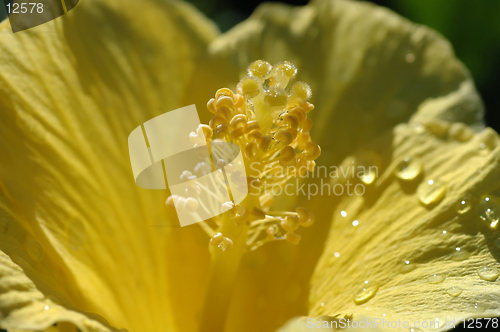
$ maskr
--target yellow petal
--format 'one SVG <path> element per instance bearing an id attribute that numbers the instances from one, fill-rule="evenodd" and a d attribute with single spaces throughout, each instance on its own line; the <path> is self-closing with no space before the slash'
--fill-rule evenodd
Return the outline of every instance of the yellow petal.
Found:
<path id="1" fill-rule="evenodd" d="M 71 321 L 83 331 L 107 331 L 111 327 L 102 325 L 82 326 L 88 320 L 82 313 L 91 312 L 103 317 L 114 327 L 137 331 L 186 331 L 195 327 L 195 315 L 200 305 L 208 256 L 205 237 L 198 228 L 174 228 L 174 216 L 165 211 L 166 192 L 141 189 L 135 185 L 130 166 L 127 143 L 129 133 L 145 121 L 164 112 L 183 106 L 197 61 L 203 57 L 207 44 L 217 35 L 214 26 L 188 5 L 179 2 L 137 1 L 108 2 L 87 0 L 82 2 L 67 14 L 49 23 L 15 34 L 11 34 L 8 20 L 0 25 L 0 215 L 4 231 L 0 248 L 24 269 L 26 277 L 3 258 L 0 268 L 17 273 L 22 283 L 2 283 L 0 295 L 1 327 L 12 329 L 41 329 L 56 321 Z M 64 307 L 44 314 L 34 312 L 26 298 L 32 294 L 36 305 L 48 303 L 44 297 L 54 297 Z"/>
<path id="2" fill-rule="evenodd" d="M 447 129 L 443 138 L 441 131 L 429 129 L 415 131 L 413 122 L 398 126 L 385 137 L 381 137 L 365 148 L 380 154 L 383 160 L 378 179 L 363 195 L 344 196 L 335 208 L 324 252 L 311 279 L 310 304 L 310 316 L 321 314 L 367 316 L 411 322 L 438 321 L 441 328 L 446 320 L 459 324 L 462 319 L 470 317 L 496 317 L 500 315 L 499 305 L 500 289 L 495 281 L 495 270 L 500 275 L 498 258 L 500 254 L 499 242 L 500 232 L 481 219 L 485 207 L 479 202 L 482 195 L 500 194 L 500 141 L 497 133 L 488 128 L 465 142 L 455 139 Z M 423 164 L 422 172 L 413 180 L 405 179 L 404 172 L 410 172 L 413 167 L 402 168 L 399 164 L 406 157 L 418 158 Z M 428 192 L 430 179 L 434 189 Z M 449 123 L 439 122 L 449 128 Z"/>
<path id="3" fill-rule="evenodd" d="M 322 146 L 322 155 L 317 161 L 318 166 L 337 166 L 357 149 L 368 144 L 380 135 L 387 135 L 386 146 L 392 146 L 391 133 L 394 126 L 408 121 L 413 116 L 422 123 L 429 119 L 440 119 L 446 121 L 459 121 L 480 127 L 483 110 L 481 102 L 468 72 L 455 57 L 450 44 L 437 33 L 425 27 L 414 24 L 382 8 L 360 2 L 319 0 L 304 7 L 291 7 L 279 4 L 267 4 L 260 6 L 250 18 L 215 40 L 210 46 L 210 62 L 223 86 L 236 82 L 251 61 L 261 59 L 274 63 L 285 60 L 293 62 L 299 70 L 297 80 L 309 82 L 313 92 L 311 101 L 316 107 L 310 115 L 314 122 L 312 138 Z M 304 315 L 308 312 L 309 280 L 318 258 L 322 252 L 332 212 L 339 200 L 335 195 L 315 196 L 309 201 L 302 195 L 285 198 L 280 202 L 288 207 L 304 205 L 316 215 L 316 224 L 302 233 L 301 245 L 295 247 L 276 243 L 248 255 L 244 258 L 230 312 L 228 331 L 274 330 L 295 315 Z M 212 73 L 205 76 L 216 76 Z"/>

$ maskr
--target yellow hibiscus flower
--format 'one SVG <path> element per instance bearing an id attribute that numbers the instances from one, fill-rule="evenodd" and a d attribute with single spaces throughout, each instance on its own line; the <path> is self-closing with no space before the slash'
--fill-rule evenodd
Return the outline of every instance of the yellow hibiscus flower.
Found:
<path id="1" fill-rule="evenodd" d="M 498 230 L 500 154 L 498 134 L 482 125 L 483 107 L 468 72 L 453 54 L 450 44 L 436 33 L 370 4 L 338 0 L 319 0 L 298 8 L 275 4 L 263 5 L 247 20 L 221 36 L 213 24 L 187 4 L 176 1 L 119 1 L 85 0 L 63 16 L 37 27 L 13 35 L 7 20 L 0 27 L 0 327 L 12 331 L 242 331 L 309 330 L 308 321 L 375 318 L 413 322 L 438 321 L 437 329 L 450 329 L 446 322 L 474 317 L 496 317 L 500 315 L 498 277 L 500 247 Z M 367 187 L 363 195 L 326 195 L 278 197 L 274 206 L 281 211 L 303 206 L 315 214 L 315 225 L 299 232 L 302 238 L 298 246 L 275 241 L 237 258 L 233 265 L 212 265 L 207 236 L 199 225 L 178 228 L 175 213 L 165 207 L 167 192 L 142 189 L 134 185 L 126 139 L 134 128 L 159 114 L 195 103 L 205 124 L 211 116 L 205 105 L 220 87 L 234 88 L 248 64 L 259 58 L 274 63 L 290 61 L 298 68 L 297 78 L 308 83 L 314 93 L 310 101 L 317 107 L 309 114 L 315 124 L 310 134 L 323 150 L 318 166 L 376 165 L 378 172 L 356 179 Z M 343 184 L 346 177 L 327 177 L 330 185 Z M 221 283 L 217 276 L 228 277 L 228 284 Z M 295 315 L 303 318 L 284 324 Z M 318 177 L 305 182 L 318 185 Z"/>

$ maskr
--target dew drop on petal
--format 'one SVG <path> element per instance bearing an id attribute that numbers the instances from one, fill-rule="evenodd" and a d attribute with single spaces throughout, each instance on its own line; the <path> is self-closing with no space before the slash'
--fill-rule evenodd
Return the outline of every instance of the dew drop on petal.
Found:
<path id="1" fill-rule="evenodd" d="M 429 205 L 434 204 L 438 202 L 443 199 L 446 194 L 447 188 L 447 184 L 441 181 L 435 180 L 430 180 L 421 183 L 418 188 L 417 192 L 420 202 L 425 205 Z"/>
<path id="2" fill-rule="evenodd" d="M 484 312 L 486 310 L 486 306 L 483 304 L 476 302 L 477 303 L 473 303 L 473 305 L 471 307 L 471 312 L 480 313 Z"/>
<path id="3" fill-rule="evenodd" d="M 36 262 L 40 262 L 43 258 L 44 256 L 44 252 L 43 248 L 39 242 L 37 240 L 33 239 L 28 239 L 24 242 L 23 246 L 26 251 L 32 260 Z"/>
<path id="4" fill-rule="evenodd" d="M 458 247 L 454 250 L 456 251 L 452 253 L 451 258 L 454 261 L 463 261 L 469 258 L 470 254 L 471 253 L 466 250 L 462 249 L 459 247 Z"/>
<path id="5" fill-rule="evenodd" d="M 478 275 L 482 280 L 489 281 L 494 281 L 500 276 L 500 272 L 497 268 L 491 267 L 484 267 L 482 268 L 481 268 L 477 271 Z"/>
<path id="6" fill-rule="evenodd" d="M 395 170 L 395 174 L 399 179 L 403 180 L 410 181 L 418 177 L 422 173 L 423 165 L 421 160 L 415 157 L 407 157 L 400 162 L 397 166 Z"/>
<path id="7" fill-rule="evenodd" d="M 424 127 L 421 123 L 418 122 L 414 124 L 414 131 L 418 134 L 425 132 L 425 128 Z"/>
<path id="8" fill-rule="evenodd" d="M 346 217 L 347 215 L 346 211 L 341 211 L 341 215 L 342 217 Z"/>
<path id="9" fill-rule="evenodd" d="M 479 216 L 484 222 L 488 224 L 488 226 L 494 229 L 496 228 L 499 222 L 500 218 L 500 198 L 492 195 L 486 195 L 481 198 L 478 206 Z"/>
<path id="10" fill-rule="evenodd" d="M 335 252 L 334 255 L 334 257 L 338 257 L 336 258 L 340 257 L 340 253 L 339 252 Z"/>
<path id="11" fill-rule="evenodd" d="M 402 265 L 401 265 L 399 269 L 400 273 L 407 273 L 412 271 L 416 269 L 416 264 L 409 262 L 411 261 L 405 260 L 404 260 Z"/>
<path id="12" fill-rule="evenodd" d="M 380 155 L 371 151 L 367 151 L 369 152 L 364 152 L 358 155 L 358 162 L 357 169 L 359 170 L 358 174 L 360 175 L 359 178 L 364 184 L 369 185 L 375 182 L 375 181 L 378 176 L 378 171 L 381 165 L 381 159 Z"/>
<path id="13" fill-rule="evenodd" d="M 456 297 L 460 295 L 461 294 L 463 290 L 459 287 L 455 286 L 452 286 L 446 290 L 447 294 L 452 297 Z"/>
<path id="14" fill-rule="evenodd" d="M 458 214 L 462 215 L 470 211 L 472 206 L 470 197 L 466 196 L 459 200 L 459 201 L 456 205 L 456 210 Z"/>
<path id="15" fill-rule="evenodd" d="M 427 278 L 427 282 L 431 284 L 436 284 L 440 283 L 444 281 L 446 277 L 442 275 L 436 274 L 433 275 Z"/>
<path id="16" fill-rule="evenodd" d="M 439 236 L 444 239 L 449 239 L 451 237 L 451 233 L 445 230 L 443 230 L 443 231 L 439 233 Z"/>
<path id="17" fill-rule="evenodd" d="M 76 219 L 73 219 L 68 222 L 66 230 L 66 235 L 68 244 L 72 250 L 78 251 L 84 246 L 87 241 L 87 235 L 84 224 L 80 220 Z"/>
<path id="18" fill-rule="evenodd" d="M 369 282 L 367 279 L 360 288 L 354 295 L 353 299 L 355 304 L 359 305 L 365 303 L 375 296 L 379 288 L 379 286 L 378 282 Z"/>
<path id="19" fill-rule="evenodd" d="M 51 308 L 47 305 L 45 305 L 44 309 L 47 311 Z"/>

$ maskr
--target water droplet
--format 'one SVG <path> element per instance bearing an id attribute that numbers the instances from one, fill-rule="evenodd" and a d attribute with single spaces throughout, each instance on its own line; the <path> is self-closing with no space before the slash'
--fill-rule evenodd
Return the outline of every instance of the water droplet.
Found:
<path id="1" fill-rule="evenodd" d="M 66 229 L 66 233 L 68 244 L 72 250 L 78 251 L 84 246 L 87 241 L 87 235 L 84 224 L 80 220 L 76 219 L 73 219 L 68 222 Z"/>
<path id="2" fill-rule="evenodd" d="M 24 243 L 24 248 L 32 260 L 36 262 L 40 262 L 43 258 L 44 256 L 44 252 L 43 248 L 39 242 L 37 240 L 33 239 L 27 239 Z"/>
<path id="3" fill-rule="evenodd" d="M 472 306 L 471 310 L 472 312 L 481 313 L 485 311 L 486 310 L 486 306 L 484 304 L 478 303 L 474 303 Z"/>
<path id="4" fill-rule="evenodd" d="M 404 260 L 402 265 L 401 265 L 399 269 L 400 273 L 407 273 L 412 271 L 416 269 L 417 265 L 407 260 Z"/>
<path id="5" fill-rule="evenodd" d="M 367 185 L 371 184 L 375 181 L 378 176 L 378 171 L 381 165 L 381 157 L 376 153 L 371 151 L 367 151 L 362 153 L 357 156 L 357 168 L 358 174 L 360 181 Z"/>
<path id="6" fill-rule="evenodd" d="M 491 137 L 491 134 L 490 137 L 486 137 L 483 142 L 482 141 L 479 145 L 479 154 L 484 155 L 488 155 L 491 151 L 495 149 L 497 143 L 495 137 Z"/>
<path id="7" fill-rule="evenodd" d="M 45 305 L 44 309 L 47 311 L 51 308 L 47 305 Z"/>
<path id="8" fill-rule="evenodd" d="M 352 225 L 356 227 L 357 226 L 359 225 L 359 221 L 358 220 L 354 220 L 352 223 Z"/>
<path id="9" fill-rule="evenodd" d="M 367 279 L 363 284 L 361 288 L 355 293 L 353 299 L 355 304 L 359 305 L 365 303 L 375 296 L 379 288 L 379 284 L 376 282 L 369 282 Z"/>
<path id="10" fill-rule="evenodd" d="M 458 214 L 462 215 L 466 213 L 470 210 L 472 206 L 471 202 L 471 198 L 468 196 L 466 196 L 459 200 L 459 201 L 456 205 L 456 210 Z"/>
<path id="11" fill-rule="evenodd" d="M 479 213 L 479 217 L 485 222 L 492 228 L 496 228 L 500 219 L 500 198 L 492 195 L 484 196 L 481 199 L 478 208 Z"/>
<path id="12" fill-rule="evenodd" d="M 456 122 L 451 125 L 448 133 L 450 138 L 451 138 L 458 141 L 463 142 L 469 141 L 474 135 L 473 131 L 470 128 L 470 127 L 462 123 Z"/>
<path id="13" fill-rule="evenodd" d="M 454 261 L 463 261 L 469 258 L 470 254 L 471 253 L 466 250 L 462 249 L 458 247 L 454 250 L 456 251 L 452 253 L 451 258 Z"/>
<path id="14" fill-rule="evenodd" d="M 339 252 L 335 252 L 334 255 L 334 257 L 338 257 L 336 258 L 340 257 L 340 253 Z"/>
<path id="15" fill-rule="evenodd" d="M 420 328 L 412 327 L 408 330 L 411 332 L 422 332 L 422 330 Z"/>
<path id="16" fill-rule="evenodd" d="M 425 182 L 422 182 L 417 189 L 417 193 L 419 197 L 420 202 L 425 205 L 429 205 L 434 204 L 440 201 L 446 195 L 447 187 L 446 183 L 440 181 L 434 180 L 429 180 Z"/>
<path id="17" fill-rule="evenodd" d="M 446 291 L 448 295 L 452 297 L 456 297 L 461 294 L 463 290 L 460 287 L 455 286 L 448 288 Z"/>
<path id="18" fill-rule="evenodd" d="M 496 239 L 494 242 L 494 246 L 498 248 L 499 250 L 500 248 L 500 239 Z"/>
<path id="19" fill-rule="evenodd" d="M 419 176 L 422 173 L 423 165 L 420 159 L 413 157 L 408 157 L 399 162 L 395 170 L 395 174 L 399 179 L 409 181 L 413 180 Z"/>
<path id="20" fill-rule="evenodd" d="M 346 217 L 347 215 L 346 211 L 341 211 L 341 215 L 342 217 Z"/>
<path id="21" fill-rule="evenodd" d="M 489 281 L 494 281 L 500 276 L 500 272 L 497 268 L 491 267 L 482 267 L 484 268 L 480 268 L 477 272 L 479 276 L 482 280 Z"/>
<path id="22" fill-rule="evenodd" d="M 414 129 L 417 134 L 419 134 L 425 132 L 425 129 L 423 125 L 422 127 L 422 124 L 418 122 L 417 121 L 414 125 Z"/>
<path id="23" fill-rule="evenodd" d="M 431 275 L 433 276 L 428 277 L 427 282 L 431 284 L 436 284 L 440 283 L 444 281 L 446 277 L 442 275 L 437 274 Z"/>

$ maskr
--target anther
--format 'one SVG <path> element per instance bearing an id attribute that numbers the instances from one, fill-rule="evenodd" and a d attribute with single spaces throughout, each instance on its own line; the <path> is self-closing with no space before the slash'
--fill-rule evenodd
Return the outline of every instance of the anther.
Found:
<path id="1" fill-rule="evenodd" d="M 234 98 L 234 94 L 230 89 L 226 88 L 222 88 L 218 90 L 217 91 L 214 98 L 218 100 L 221 96 L 227 96 L 233 99 Z"/>
<path id="2" fill-rule="evenodd" d="M 246 115 L 242 114 L 238 114 L 234 116 L 233 117 L 230 122 L 231 127 L 234 128 L 242 127 L 245 128 L 247 124 L 247 119 Z"/>
<path id="3" fill-rule="evenodd" d="M 303 131 L 299 132 L 297 136 L 297 140 L 298 146 L 300 150 L 305 150 L 306 148 L 306 144 L 311 141 L 311 138 L 309 133 L 307 132 L 301 132 Z"/>
<path id="4" fill-rule="evenodd" d="M 260 141 L 259 145 L 259 149 L 264 152 L 268 149 L 272 140 L 271 136 L 267 135 L 264 135 Z"/>
<path id="5" fill-rule="evenodd" d="M 244 153 L 248 160 L 249 159 L 253 159 L 256 155 L 258 151 L 258 147 L 256 143 L 255 142 L 251 142 L 246 145 Z"/>
<path id="6" fill-rule="evenodd" d="M 184 204 L 184 209 L 185 209 L 190 212 L 194 212 L 198 209 L 199 205 L 199 204 L 198 200 L 192 197 L 188 197 L 190 198 L 185 199 Z"/>
<path id="7" fill-rule="evenodd" d="M 245 129 L 241 127 L 237 128 L 232 131 L 231 132 L 231 138 L 236 140 L 243 136 L 245 133 Z"/>
<path id="8" fill-rule="evenodd" d="M 220 245 L 223 241 L 224 237 L 222 234 L 223 233 L 217 232 L 210 240 L 210 244 L 216 247 Z"/>
<path id="9" fill-rule="evenodd" d="M 311 119 L 310 118 L 306 118 L 308 119 L 305 119 L 301 126 L 301 131 L 305 133 L 305 132 L 309 132 L 311 129 L 313 124 Z"/>
<path id="10" fill-rule="evenodd" d="M 212 113 L 215 113 L 216 110 L 215 105 L 215 100 L 216 99 L 212 98 L 208 101 L 207 106 L 208 110 Z"/>
<path id="11" fill-rule="evenodd" d="M 304 227 L 308 227 L 312 225 L 314 221 L 314 215 L 305 208 L 303 207 L 299 207 L 295 209 L 297 213 L 298 214 L 300 226 Z"/>
<path id="12" fill-rule="evenodd" d="M 301 238 L 301 236 L 293 232 L 287 232 L 284 237 L 286 241 L 295 245 L 296 245 L 300 242 Z"/>
<path id="13" fill-rule="evenodd" d="M 298 229 L 299 227 L 299 219 L 297 216 L 293 215 L 288 215 L 290 216 L 286 216 L 281 222 L 281 225 L 284 230 L 288 232 L 292 232 Z"/>
<path id="14" fill-rule="evenodd" d="M 223 213 L 227 211 L 232 210 L 234 207 L 234 203 L 232 201 L 228 201 L 224 203 L 221 206 L 221 212 Z"/>
<path id="15" fill-rule="evenodd" d="M 215 130 L 215 136 L 218 138 L 223 138 L 226 136 L 230 135 L 230 128 L 228 124 L 226 123 L 222 123 L 218 125 Z"/>
<path id="16" fill-rule="evenodd" d="M 234 107 L 234 101 L 232 97 L 227 96 L 223 95 L 218 98 L 216 102 L 216 109 L 218 109 L 222 107 L 226 107 L 230 109 L 233 109 Z"/>
<path id="17" fill-rule="evenodd" d="M 266 216 L 265 212 L 260 209 L 253 207 L 251 214 L 257 218 L 258 219 L 265 219 L 266 217 Z"/>
<path id="18" fill-rule="evenodd" d="M 286 130 L 281 130 L 277 132 L 275 136 L 275 139 L 279 141 L 283 144 L 288 146 L 289 145 L 293 142 L 293 137 L 291 133 Z"/>
<path id="19" fill-rule="evenodd" d="M 305 120 L 307 116 L 305 112 L 302 108 L 298 107 L 295 107 L 288 111 L 288 114 L 295 116 L 298 120 L 299 123 L 301 123 Z"/>
<path id="20" fill-rule="evenodd" d="M 305 145 L 305 158 L 309 160 L 314 160 L 318 158 L 320 156 L 321 152 L 321 148 L 316 143 L 312 142 L 307 142 Z"/>
<path id="21" fill-rule="evenodd" d="M 257 121 L 253 120 L 252 121 L 248 121 L 246 129 L 246 132 L 249 133 L 254 130 L 260 130 L 260 126 Z"/>
<path id="22" fill-rule="evenodd" d="M 218 115 L 224 119 L 226 121 L 224 122 L 229 122 L 231 119 L 231 109 L 226 106 L 222 106 L 216 109 L 216 115 Z M 223 97 L 226 98 L 228 97 Z"/>
<path id="23" fill-rule="evenodd" d="M 283 118 L 283 123 L 287 126 L 293 129 L 297 129 L 299 124 L 298 118 L 293 115 L 289 114 L 286 114 Z"/>
<path id="24" fill-rule="evenodd" d="M 295 166 L 296 162 L 295 155 L 296 157 L 295 150 L 290 146 L 286 146 L 280 151 L 280 155 L 279 162 L 282 167 Z"/>
<path id="25" fill-rule="evenodd" d="M 261 132 L 258 130 L 253 130 L 247 134 L 247 139 L 250 141 L 260 142 L 263 136 Z"/>

